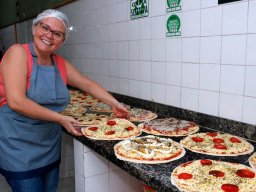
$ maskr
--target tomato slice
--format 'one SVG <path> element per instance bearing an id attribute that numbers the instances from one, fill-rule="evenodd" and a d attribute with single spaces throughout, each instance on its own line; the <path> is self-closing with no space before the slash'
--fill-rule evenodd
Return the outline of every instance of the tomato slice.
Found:
<path id="1" fill-rule="evenodd" d="M 218 178 L 219 177 L 224 177 L 225 173 L 221 171 L 217 170 L 211 170 L 210 172 L 209 170 L 209 175 L 213 175 L 213 176 Z"/>
<path id="2" fill-rule="evenodd" d="M 203 142 L 204 139 L 200 137 L 192 137 L 192 140 L 195 142 Z"/>
<path id="3" fill-rule="evenodd" d="M 192 174 L 186 173 L 180 173 L 178 176 L 179 179 L 188 180 L 192 178 L 194 176 Z"/>
<path id="4" fill-rule="evenodd" d="M 238 192 L 239 191 L 239 187 L 235 185 L 231 184 L 223 184 L 221 187 L 221 189 L 225 192 Z"/>
<path id="5" fill-rule="evenodd" d="M 227 148 L 225 145 L 221 144 L 216 144 L 215 143 L 214 148 L 219 149 L 226 150 Z"/>
<path id="6" fill-rule="evenodd" d="M 236 143 L 241 143 L 241 139 L 240 141 L 239 139 L 235 137 L 231 137 L 230 140 L 231 142 Z"/>
<path id="7" fill-rule="evenodd" d="M 218 133 L 216 132 L 208 132 L 207 135 L 213 137 L 217 136 Z"/>
<path id="8" fill-rule="evenodd" d="M 134 129 L 134 127 L 130 126 L 124 129 L 128 130 L 126 131 L 130 131 Z"/>
<path id="9" fill-rule="evenodd" d="M 116 122 L 112 120 L 111 120 L 107 122 L 107 126 L 108 125 L 112 126 L 116 124 Z"/>
<path id="10" fill-rule="evenodd" d="M 241 177 L 246 178 L 254 178 L 255 177 L 255 173 L 252 171 L 248 169 L 240 169 L 236 171 L 236 174 Z"/>
<path id="11" fill-rule="evenodd" d="M 208 159 L 203 159 L 199 161 L 201 162 L 200 163 L 203 165 L 212 165 L 212 161 Z"/>
<path id="12" fill-rule="evenodd" d="M 192 163 L 192 161 L 188 161 L 190 162 L 187 162 L 181 165 L 181 167 L 185 167 L 190 164 Z"/>
<path id="13" fill-rule="evenodd" d="M 98 130 L 98 127 L 92 127 L 88 128 L 89 130 L 94 131 Z"/>
<path id="14" fill-rule="evenodd" d="M 113 130 L 105 132 L 105 135 L 112 135 L 116 133 L 114 132 L 116 131 Z"/>
<path id="15" fill-rule="evenodd" d="M 215 143 L 223 143 L 225 141 L 223 139 L 219 138 L 214 138 L 213 141 Z"/>

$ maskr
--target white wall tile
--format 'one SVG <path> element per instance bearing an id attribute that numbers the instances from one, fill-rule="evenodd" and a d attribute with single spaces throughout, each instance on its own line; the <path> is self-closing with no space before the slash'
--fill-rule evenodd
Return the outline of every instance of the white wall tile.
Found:
<path id="1" fill-rule="evenodd" d="M 256 74 L 255 76 L 256 72 L 256 66 L 248 66 L 246 67 L 245 78 L 245 86 L 244 95 L 247 96 L 256 97 Z"/>
<path id="2" fill-rule="evenodd" d="M 140 24 L 139 26 L 140 32 L 140 39 L 151 39 L 152 35 L 151 28 L 151 19 L 150 17 L 148 18 L 141 19 L 139 20 Z"/>
<path id="3" fill-rule="evenodd" d="M 140 81 L 140 98 L 143 99 L 147 100 L 151 100 L 151 94 L 152 90 L 151 89 L 151 82 L 146 82 Z"/>
<path id="4" fill-rule="evenodd" d="M 121 92 L 120 91 L 120 78 L 112 77 L 110 77 L 110 91 L 117 93 Z"/>
<path id="5" fill-rule="evenodd" d="M 219 113 L 220 116 L 225 118 L 234 120 L 239 121 L 243 120 L 242 119 L 243 102 L 243 98 L 244 97 L 235 95 L 227 94 L 222 94 L 221 92 L 220 96 Z"/>
<path id="6" fill-rule="evenodd" d="M 200 38 L 196 37 L 192 38 L 183 38 L 182 41 L 182 61 L 185 62 L 199 63 L 200 55 Z"/>
<path id="7" fill-rule="evenodd" d="M 152 40 L 152 61 L 165 61 L 165 39 L 159 39 L 157 40 Z"/>
<path id="8" fill-rule="evenodd" d="M 213 63 L 220 64 L 221 56 L 221 36 L 213 36 L 209 37 L 203 37 L 201 38 L 200 47 L 200 62 L 203 63 Z"/>
<path id="9" fill-rule="evenodd" d="M 166 72 L 165 66 L 165 62 L 152 62 L 152 82 L 164 84 L 165 82 L 165 70 Z"/>
<path id="10" fill-rule="evenodd" d="M 233 35 L 231 36 L 223 36 L 222 39 L 222 44 L 221 63 L 224 64 L 230 64 L 245 65 L 246 51 L 246 36 L 244 35 Z"/>
<path id="11" fill-rule="evenodd" d="M 246 58 L 246 64 L 249 65 L 256 65 L 256 45 L 255 47 L 256 43 L 256 34 L 251 34 L 247 36 L 247 43 Z"/>
<path id="12" fill-rule="evenodd" d="M 139 20 L 135 19 L 136 20 L 132 20 L 128 22 L 128 40 L 139 40 L 139 33 L 140 35 L 139 30 Z"/>
<path id="13" fill-rule="evenodd" d="M 151 61 L 140 61 L 140 70 L 139 68 L 140 76 L 140 80 L 145 81 L 151 82 Z"/>
<path id="14" fill-rule="evenodd" d="M 151 61 L 151 40 L 140 40 L 140 60 L 145 60 L 143 61 L 147 60 L 145 61 Z"/>
<path id="15" fill-rule="evenodd" d="M 127 21 L 129 16 L 129 3 L 130 2 L 127 1 L 123 2 L 119 4 L 118 5 L 118 16 L 117 18 L 119 22 L 122 21 Z"/>
<path id="16" fill-rule="evenodd" d="M 119 76 L 119 67 L 118 60 L 110 60 L 109 66 L 110 65 L 109 75 L 115 77 Z"/>
<path id="17" fill-rule="evenodd" d="M 182 108 L 194 111 L 198 111 L 198 99 L 199 95 L 198 90 L 195 89 L 183 88 L 181 90 L 181 106 Z"/>
<path id="18" fill-rule="evenodd" d="M 199 112 L 215 116 L 218 116 L 219 102 L 219 94 L 218 92 L 214 92 L 201 90 L 199 92 Z"/>
<path id="19" fill-rule="evenodd" d="M 129 71 L 128 69 L 129 73 L 129 79 L 138 80 L 140 79 L 140 62 L 138 61 L 129 61 Z"/>
<path id="20" fill-rule="evenodd" d="M 131 189 L 130 188 L 130 177 L 126 172 L 122 170 L 117 170 L 119 171 L 110 172 L 109 175 L 109 191 L 114 192 L 120 192 Z"/>
<path id="21" fill-rule="evenodd" d="M 166 55 L 166 61 L 181 62 L 181 55 L 182 51 L 181 47 L 182 43 L 181 42 L 181 38 L 172 38 L 170 39 L 166 39 L 166 49 L 165 47 Z"/>
<path id="22" fill-rule="evenodd" d="M 256 98 L 248 97 L 244 97 L 243 115 L 243 122 L 255 125 L 256 123 L 255 113 L 256 103 Z"/>
<path id="23" fill-rule="evenodd" d="M 152 17 L 161 15 L 165 14 L 165 1 L 153 0 L 150 1 L 152 2 L 148 2 L 152 4 L 148 5 L 151 7 L 151 11 L 152 11 L 151 15 Z"/>
<path id="24" fill-rule="evenodd" d="M 129 46 L 128 41 L 122 41 L 118 43 L 118 57 L 119 59 L 123 59 L 128 60 L 129 56 L 128 54 L 129 52 Z"/>
<path id="25" fill-rule="evenodd" d="M 120 60 L 118 61 L 119 69 L 119 76 L 122 78 L 126 78 L 126 80 L 129 76 L 129 62 L 126 60 Z"/>
<path id="26" fill-rule="evenodd" d="M 165 85 L 163 84 L 152 83 L 152 101 L 154 102 L 161 103 L 165 103 Z"/>
<path id="27" fill-rule="evenodd" d="M 182 15 L 182 22 L 181 20 L 182 29 L 181 27 L 182 33 L 182 37 L 189 37 L 200 36 L 200 10 L 192 10 L 194 11 L 183 12 Z"/>
<path id="28" fill-rule="evenodd" d="M 84 186 L 85 181 L 83 175 L 82 175 L 77 172 L 75 172 L 75 188 L 76 192 L 85 192 L 85 184 Z"/>
<path id="29" fill-rule="evenodd" d="M 129 60 L 139 60 L 140 55 L 139 50 L 140 52 L 139 43 L 140 45 L 139 41 L 129 41 Z"/>
<path id="30" fill-rule="evenodd" d="M 105 173 L 109 172 L 108 171 L 108 164 L 107 160 L 103 157 L 94 152 L 89 152 L 84 154 L 84 177 L 89 177 Z"/>
<path id="31" fill-rule="evenodd" d="M 182 87 L 193 88 L 199 88 L 199 74 L 200 76 L 199 69 L 199 64 L 183 63 L 182 64 Z"/>
<path id="32" fill-rule="evenodd" d="M 165 34 L 166 28 L 165 29 L 166 23 L 166 16 L 164 15 L 165 16 L 152 17 L 151 24 L 152 22 L 151 28 L 152 26 L 152 39 L 158 39 L 165 38 Z"/>
<path id="33" fill-rule="evenodd" d="M 210 7 L 218 6 L 218 0 L 201 0 L 201 8 L 205 8 Z"/>
<path id="34" fill-rule="evenodd" d="M 85 184 L 84 182 L 85 188 L 85 192 L 98 192 L 102 191 L 107 192 L 111 192 L 108 189 L 108 173 L 104 173 L 106 174 L 97 175 L 93 177 L 91 177 L 85 178 Z"/>
<path id="35" fill-rule="evenodd" d="M 202 0 L 192 0 L 194 1 L 188 0 L 182 0 L 182 10 L 184 11 L 196 9 L 200 9 L 201 1 Z"/>
<path id="36" fill-rule="evenodd" d="M 201 64 L 200 67 L 200 89 L 215 91 L 219 91 L 220 77 L 220 65 L 208 64 Z"/>
<path id="37" fill-rule="evenodd" d="M 129 96 L 136 97 L 134 98 L 139 98 L 140 96 L 140 81 L 134 80 L 129 80 Z"/>
<path id="38" fill-rule="evenodd" d="M 220 91 L 223 93 L 228 93 L 242 95 L 243 93 L 244 85 L 244 81 L 245 67 L 243 66 L 236 66 L 228 65 L 225 65 L 221 66 L 221 76 Z"/>
<path id="39" fill-rule="evenodd" d="M 166 84 L 174 85 L 179 86 L 181 85 L 181 75 L 182 67 L 181 63 L 177 62 L 166 62 Z"/>
<path id="40" fill-rule="evenodd" d="M 249 2 L 245 1 L 240 3 L 235 3 L 231 4 L 223 5 L 223 14 L 222 33 L 223 35 L 236 34 L 243 34 L 247 32 L 247 19 L 248 3 Z"/>
<path id="41" fill-rule="evenodd" d="M 122 79 L 121 77 L 120 82 L 120 94 L 127 95 L 129 95 L 129 80 L 127 79 Z"/>
<path id="42" fill-rule="evenodd" d="M 168 85 L 166 85 L 166 104 L 171 106 L 180 107 L 181 107 L 181 88 L 176 86 Z"/>
<path id="43" fill-rule="evenodd" d="M 118 24 L 118 29 L 117 27 L 118 31 L 118 38 L 116 39 L 123 41 L 128 40 L 128 23 L 126 22 L 122 22 Z M 106 39 L 108 40 L 111 38 Z"/>
<path id="44" fill-rule="evenodd" d="M 76 145 L 74 145 L 74 154 L 75 160 L 74 158 L 75 164 L 75 171 L 81 175 L 83 176 L 84 170 L 84 163 L 83 154 L 83 150 L 79 147 Z"/>
<path id="45" fill-rule="evenodd" d="M 201 10 L 201 35 L 204 36 L 217 35 L 221 35 L 222 19 L 222 6 L 217 6 L 219 7 L 213 7 Z"/>
<path id="46" fill-rule="evenodd" d="M 249 3 L 248 19 L 248 33 L 256 33 L 256 24 L 255 26 L 256 20 L 256 11 L 255 13 L 256 7 L 256 2 L 255 0 L 251 1 L 253 0 L 250 0 Z"/>

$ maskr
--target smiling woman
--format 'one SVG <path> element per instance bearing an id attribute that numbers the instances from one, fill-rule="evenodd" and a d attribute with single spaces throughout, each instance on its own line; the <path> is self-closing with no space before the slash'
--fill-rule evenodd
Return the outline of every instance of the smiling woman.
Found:
<path id="1" fill-rule="evenodd" d="M 32 29 L 33 35 L 33 41 L 28 44 L 21 45 L 17 44 L 9 48 L 5 54 L 0 64 L 0 154 L 0 173 L 4 176 L 14 192 L 29 192 L 33 191 L 42 192 L 54 192 L 57 190 L 59 170 L 60 158 L 61 135 L 62 127 L 75 136 L 82 136 L 81 131 L 76 129 L 74 125 L 80 123 L 72 117 L 60 114 L 68 105 L 70 97 L 67 85 L 74 87 L 86 92 L 110 106 L 117 117 L 128 117 L 129 113 L 126 108 L 113 97 L 102 87 L 82 74 L 69 62 L 62 57 L 54 53 L 67 39 L 68 35 L 69 23 L 66 15 L 61 12 L 54 10 L 46 10 L 37 16 L 33 23 Z"/>

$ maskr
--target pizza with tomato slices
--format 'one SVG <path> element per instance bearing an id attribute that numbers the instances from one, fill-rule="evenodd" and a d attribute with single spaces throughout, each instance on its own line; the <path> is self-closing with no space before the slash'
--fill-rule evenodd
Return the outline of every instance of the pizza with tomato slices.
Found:
<path id="1" fill-rule="evenodd" d="M 195 123 L 190 121 L 175 119 L 177 118 L 163 118 L 161 119 L 154 119 L 150 121 L 147 121 L 138 125 L 142 130 L 142 131 L 147 133 L 149 134 L 167 136 L 184 136 L 195 133 L 196 132 L 199 130 L 199 126 Z"/>
<path id="2" fill-rule="evenodd" d="M 184 192 L 256 192 L 256 172 L 249 167 L 241 164 L 207 159 L 202 159 L 188 162 L 180 165 L 174 169 L 171 175 L 171 180 L 172 184 L 176 186 L 180 190 Z"/>
<path id="3" fill-rule="evenodd" d="M 118 159 L 126 161 L 138 163 L 153 164 L 165 163 L 176 160 L 184 156 L 185 152 L 185 149 L 178 143 L 169 138 L 163 138 L 156 136 L 150 135 L 146 135 L 148 136 L 138 137 L 127 139 L 116 144 L 114 147 L 115 154 Z"/>
<path id="4" fill-rule="evenodd" d="M 112 108 L 108 105 L 102 102 L 99 102 L 90 107 L 90 110 L 97 112 L 112 112 Z M 125 108 L 129 110 L 130 108 L 130 106 L 123 103 L 121 103 Z"/>
<path id="5" fill-rule="evenodd" d="M 75 117 L 75 118 L 79 123 L 80 124 L 75 124 L 75 126 L 80 127 L 95 125 L 99 124 L 101 121 L 105 121 L 110 119 L 112 117 L 103 114 L 89 113 L 85 113 L 84 115 L 79 117 Z"/>
<path id="6" fill-rule="evenodd" d="M 249 158 L 249 163 L 251 167 L 255 170 L 256 170 L 256 152 L 252 154 Z"/>
<path id="7" fill-rule="evenodd" d="M 229 134 L 216 132 L 208 132 L 204 133 L 198 133 L 191 135 L 189 135 L 180 141 L 181 144 L 186 148 L 194 152 L 199 153 L 210 155 L 219 156 L 235 156 L 247 154 L 251 153 L 254 149 L 253 145 L 248 142 L 243 138 Z"/>
<path id="8" fill-rule="evenodd" d="M 99 100 L 88 94 L 84 92 L 77 90 L 69 90 L 71 98 L 70 100 L 70 104 L 75 105 L 79 105 L 87 107 L 87 106 L 91 106 L 99 102 Z"/>
<path id="9" fill-rule="evenodd" d="M 135 125 L 131 122 L 125 119 L 124 119 L 114 118 L 116 119 L 112 119 L 105 121 L 100 122 L 99 125 L 86 127 L 81 129 L 82 133 L 87 137 L 91 139 L 98 140 L 122 140 L 128 138 L 137 136 L 141 134 L 141 130 Z"/>
<path id="10" fill-rule="evenodd" d="M 74 105 L 68 104 L 67 108 L 64 111 L 60 112 L 63 116 L 64 115 L 75 117 L 80 117 L 84 115 L 84 113 L 88 110 L 80 105 Z"/>
<path id="11" fill-rule="evenodd" d="M 157 118 L 157 114 L 151 111 L 139 108 L 131 108 L 130 111 L 130 118 L 129 120 L 133 122 L 140 122 L 149 121 L 153 119 Z"/>

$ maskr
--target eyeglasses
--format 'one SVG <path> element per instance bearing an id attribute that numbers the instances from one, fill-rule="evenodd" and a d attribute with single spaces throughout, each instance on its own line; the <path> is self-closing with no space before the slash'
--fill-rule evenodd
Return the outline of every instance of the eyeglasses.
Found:
<path id="1" fill-rule="evenodd" d="M 41 22 L 39 24 L 39 28 L 40 32 L 41 32 L 46 35 L 47 34 L 49 34 L 51 32 L 54 39 L 59 40 L 61 40 L 65 38 L 65 33 L 64 33 L 60 31 L 56 31 L 51 29 L 48 25 Z"/>

